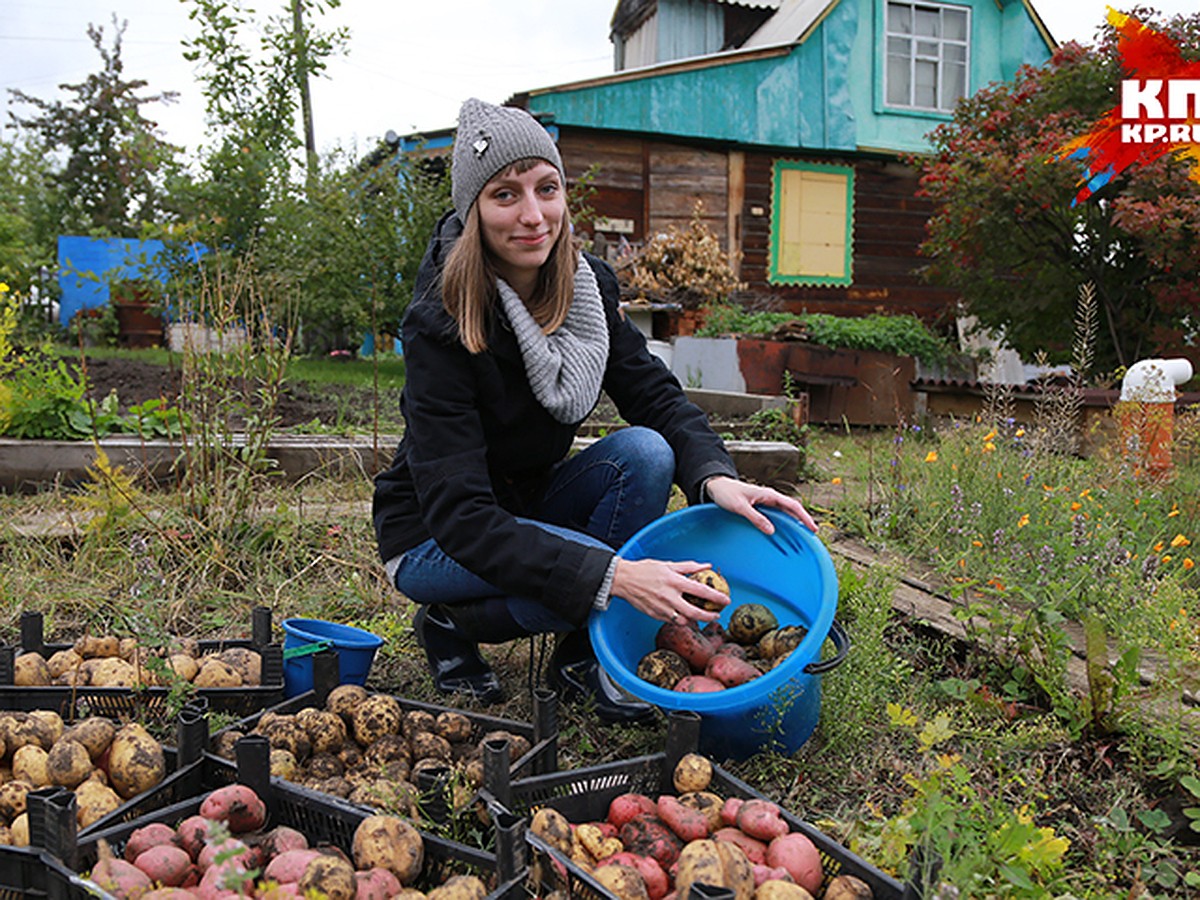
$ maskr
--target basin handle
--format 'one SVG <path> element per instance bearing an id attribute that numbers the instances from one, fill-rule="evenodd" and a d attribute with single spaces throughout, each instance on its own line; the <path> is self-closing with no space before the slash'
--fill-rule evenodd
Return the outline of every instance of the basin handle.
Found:
<path id="1" fill-rule="evenodd" d="M 851 641 L 849 635 L 838 621 L 834 619 L 830 626 L 828 637 L 833 643 L 836 651 L 834 656 L 828 660 L 811 662 L 803 668 L 804 673 L 816 675 L 828 672 L 838 667 L 845 661 L 851 646 Z"/>

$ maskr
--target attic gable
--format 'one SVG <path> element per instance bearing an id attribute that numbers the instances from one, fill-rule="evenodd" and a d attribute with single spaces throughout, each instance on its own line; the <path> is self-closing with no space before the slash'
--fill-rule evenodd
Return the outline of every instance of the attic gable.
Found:
<path id="1" fill-rule="evenodd" d="M 714 53 L 739 47 L 767 21 L 786 0 L 653 0 L 619 0 L 611 21 L 610 35 L 615 47 L 615 66 L 618 71 Z"/>

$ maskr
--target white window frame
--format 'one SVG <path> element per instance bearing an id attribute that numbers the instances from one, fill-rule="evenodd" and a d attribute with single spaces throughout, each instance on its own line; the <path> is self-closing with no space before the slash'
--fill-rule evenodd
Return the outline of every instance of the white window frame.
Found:
<path id="1" fill-rule="evenodd" d="M 934 2 L 899 0 L 885 0 L 883 12 L 883 94 L 885 107 L 903 110 L 923 111 L 947 114 L 952 113 L 959 97 L 954 97 L 947 103 L 943 95 L 949 68 L 960 63 L 947 57 L 961 49 L 963 77 L 963 96 L 970 94 L 970 85 L 972 9 L 967 6 Z M 936 35 L 917 35 L 914 28 L 908 32 L 892 31 L 892 7 L 908 7 L 910 11 L 910 23 L 915 23 L 917 10 L 934 11 L 938 14 Z M 908 40 L 910 45 L 906 56 L 908 63 L 908 87 L 906 102 L 891 99 L 891 61 L 900 54 L 893 54 L 893 41 Z M 933 63 L 936 73 L 934 90 L 936 101 L 934 105 L 917 104 L 915 95 L 917 82 L 916 67 L 918 63 Z M 965 37 L 961 39 L 945 37 L 945 15 L 948 11 L 965 17 Z"/>

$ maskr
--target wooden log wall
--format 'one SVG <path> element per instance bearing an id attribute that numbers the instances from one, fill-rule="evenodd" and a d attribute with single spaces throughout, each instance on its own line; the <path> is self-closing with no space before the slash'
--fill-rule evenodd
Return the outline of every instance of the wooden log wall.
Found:
<path id="1" fill-rule="evenodd" d="M 740 276 L 752 292 L 773 295 L 786 311 L 863 315 L 878 312 L 915 314 L 930 322 L 944 321 L 957 304 L 957 293 L 923 283 L 918 271 L 927 261 L 917 253 L 932 206 L 918 196 L 916 171 L 896 161 L 854 158 L 818 158 L 753 151 L 738 151 L 587 130 L 563 128 L 558 141 L 569 181 L 577 179 L 593 164 L 598 164 L 590 205 L 600 217 L 631 220 L 634 231 L 624 237 L 636 244 L 671 225 L 686 228 L 697 200 L 703 202 L 703 219 L 719 239 L 723 250 L 741 250 Z M 773 285 L 766 279 L 770 234 L 772 168 L 777 158 L 850 165 L 855 167 L 853 285 L 847 286 Z"/>

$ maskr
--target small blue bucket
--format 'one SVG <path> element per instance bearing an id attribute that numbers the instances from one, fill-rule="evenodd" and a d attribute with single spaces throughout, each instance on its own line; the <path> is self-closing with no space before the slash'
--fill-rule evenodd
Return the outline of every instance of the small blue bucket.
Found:
<path id="1" fill-rule="evenodd" d="M 662 623 L 638 611 L 621 598 L 614 597 L 607 610 L 591 614 L 589 632 L 599 662 L 617 684 L 634 695 L 665 710 L 692 710 L 701 716 L 700 749 L 714 758 L 744 759 L 766 748 L 792 754 L 810 737 L 818 721 L 820 709 L 820 675 L 842 663 L 850 646 L 846 634 L 834 620 L 839 589 L 831 557 L 819 539 L 793 518 L 768 507 L 759 508 L 775 525 L 775 534 L 766 536 L 744 518 L 707 503 L 662 516 L 631 537 L 617 554 L 626 559 L 692 560 L 710 563 L 729 583 L 732 600 L 719 621 L 727 625 L 732 607 L 754 601 L 771 609 L 781 624 L 801 624 L 809 630 L 799 645 L 782 663 L 760 677 L 735 688 L 709 693 L 684 693 L 660 688 L 637 677 L 636 670 L 641 657 L 655 647 L 655 636 Z M 820 661 L 821 647 L 828 637 L 833 643 L 837 654 L 827 661 Z"/>
<path id="2" fill-rule="evenodd" d="M 377 648 L 383 644 L 384 639 L 370 632 L 352 626 L 312 619 L 288 618 L 281 623 L 285 636 L 283 648 L 285 697 L 290 698 L 313 689 L 314 683 L 311 653 L 331 647 L 338 652 L 339 683 L 365 685 Z"/>

